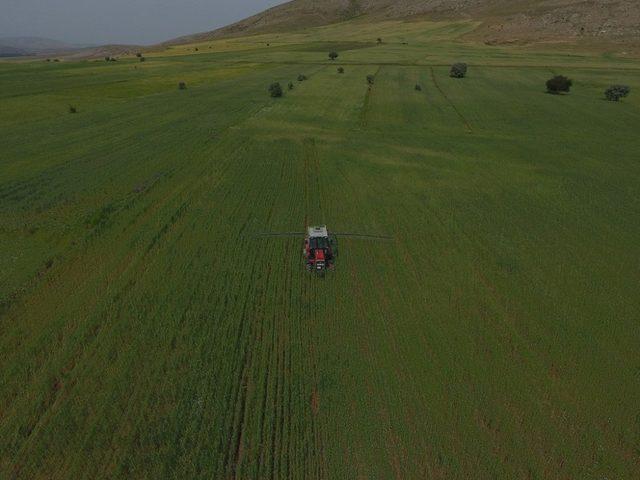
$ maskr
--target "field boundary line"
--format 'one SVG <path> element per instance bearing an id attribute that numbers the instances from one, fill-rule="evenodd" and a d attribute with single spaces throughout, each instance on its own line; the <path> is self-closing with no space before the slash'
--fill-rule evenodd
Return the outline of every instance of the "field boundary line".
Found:
<path id="1" fill-rule="evenodd" d="M 304 65 L 331 66 L 331 64 L 325 62 L 303 61 L 252 61 L 239 60 L 235 61 L 225 61 L 217 62 L 218 65 L 225 66 L 232 66 L 248 64 L 253 65 Z M 342 64 L 348 66 L 373 66 L 420 67 L 450 67 L 451 63 L 437 63 L 383 62 L 343 62 Z M 509 69 L 509 68 L 518 69 L 535 69 L 544 70 L 552 68 L 562 68 L 562 65 L 509 64 L 474 64 L 468 63 L 469 67 Z M 628 71 L 632 72 L 636 71 L 640 71 L 640 67 L 617 66 L 573 65 L 569 68 L 576 69 L 587 70 Z"/>
<path id="2" fill-rule="evenodd" d="M 434 84 L 436 88 L 442 95 L 445 99 L 451 106 L 459 117 L 467 129 L 469 133 L 473 133 L 473 130 L 469 122 L 445 93 L 437 82 L 433 68 L 434 67 L 430 67 L 431 77 Z"/>

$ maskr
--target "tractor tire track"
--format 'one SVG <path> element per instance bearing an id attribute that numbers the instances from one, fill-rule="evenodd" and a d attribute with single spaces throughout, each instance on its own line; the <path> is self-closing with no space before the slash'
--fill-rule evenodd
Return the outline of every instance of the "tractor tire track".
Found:
<path id="1" fill-rule="evenodd" d="M 310 430 L 312 442 L 312 456 L 316 461 L 314 467 L 313 478 L 324 479 L 329 478 L 327 470 L 327 462 L 325 452 L 325 446 L 323 430 L 321 426 L 319 417 L 320 409 L 319 376 L 318 356 L 316 348 L 317 338 L 315 334 L 318 330 L 318 309 L 315 301 L 318 297 L 314 283 L 308 282 L 305 291 L 305 302 L 308 308 L 307 316 L 310 320 L 309 330 L 310 334 L 307 338 L 307 347 L 310 371 L 310 376 L 312 380 L 307 410 L 307 417 L 310 423 Z"/>
<path id="2" fill-rule="evenodd" d="M 306 214 L 305 221 L 305 226 L 308 226 L 308 215 L 312 215 L 314 222 L 324 223 L 322 193 L 320 181 L 320 162 L 317 147 L 316 139 L 312 137 L 303 140 L 305 167 L 305 209 Z"/>
<path id="3" fill-rule="evenodd" d="M 312 384 L 311 392 L 309 397 L 308 410 L 310 414 L 314 453 L 317 460 L 317 473 L 316 478 L 325 479 L 329 478 L 325 448 L 325 437 L 321 421 L 320 371 L 316 346 L 318 339 L 316 332 L 320 329 L 318 318 L 318 309 L 315 304 L 313 310 L 310 316 L 312 322 L 310 326 L 310 335 L 308 339 L 308 349 L 310 361 Z M 311 299 L 319 298 L 319 292 L 314 291 L 311 295 Z M 313 290 L 316 290 L 317 285 L 313 285 Z"/>
<path id="4" fill-rule="evenodd" d="M 223 452 L 223 460 L 222 464 L 224 477 L 236 478 L 236 467 L 241 453 L 240 449 L 246 403 L 246 381 L 250 367 L 251 355 L 251 340 L 253 327 L 257 322 L 250 322 L 249 315 L 248 301 L 245 300 L 241 313 L 241 320 L 236 337 L 235 351 L 239 351 L 242 345 L 243 339 L 247 338 L 242 352 L 240 372 L 237 377 L 239 381 L 231 383 L 231 392 L 227 393 L 227 397 L 235 390 L 232 401 L 228 403 L 228 409 L 232 410 L 231 417 L 231 424 L 225 426 L 228 436 L 225 447 L 217 449 L 219 452 Z M 255 276 L 257 268 L 254 264 L 251 274 Z M 245 330 L 249 330 L 247 334 L 244 334 Z M 248 327 L 247 323 L 252 323 Z"/>
<path id="5" fill-rule="evenodd" d="M 436 79 L 435 74 L 433 67 L 430 67 L 431 78 L 433 83 L 436 88 L 453 109 L 458 116 L 469 133 L 474 133 L 470 123 L 468 121 L 456 106 L 450 99 L 443 90 L 439 84 Z"/>
<path id="6" fill-rule="evenodd" d="M 251 470 L 261 478 L 274 478 L 286 475 L 288 459 L 284 449 L 288 443 L 285 437 L 287 421 L 290 417 L 286 415 L 285 394 L 288 383 L 286 360 L 288 346 L 287 323 L 278 315 L 264 315 L 260 307 L 270 302 L 270 296 L 280 296 L 283 300 L 288 297 L 289 290 L 282 290 L 276 287 L 275 291 L 267 286 L 277 284 L 272 280 L 273 274 L 267 259 L 258 271 L 267 273 L 258 276 L 259 283 L 266 286 L 257 289 L 250 297 L 257 298 L 248 314 L 252 324 L 250 340 L 244 340 L 246 350 L 242 362 L 243 373 L 239 376 L 240 386 L 231 405 L 235 405 L 234 410 L 241 412 L 232 418 L 232 426 L 226 427 L 231 437 L 224 450 L 225 459 L 223 473 L 230 478 L 246 478 Z M 256 454 L 245 438 L 254 438 L 249 432 L 257 430 L 259 441 Z M 253 388 L 254 380 L 266 358 L 266 368 L 259 387 Z M 274 200 L 266 214 L 266 221 L 270 220 L 276 207 Z M 286 177 L 286 165 L 283 165 L 277 176 L 282 182 Z M 270 190 L 265 182 L 262 193 L 257 194 L 258 199 Z M 264 354 L 260 356 L 261 344 Z"/>
<path id="7" fill-rule="evenodd" d="M 309 176 L 309 160 L 308 156 L 305 151 L 303 155 L 304 160 L 303 169 L 303 186 L 302 184 L 303 192 L 303 197 L 304 219 L 304 225 L 306 228 L 309 224 L 309 213 L 310 209 L 309 194 L 309 184 L 308 180 Z"/>
<path id="8" fill-rule="evenodd" d="M 308 402 L 305 416 L 308 420 L 310 426 L 311 442 L 309 455 L 306 460 L 308 470 L 305 476 L 309 478 L 329 479 L 325 449 L 324 433 L 320 421 L 320 370 L 316 345 L 318 341 L 317 334 L 319 326 L 318 317 L 318 299 L 322 297 L 316 292 L 317 286 L 314 277 L 304 284 L 302 309 L 307 310 L 302 312 L 301 318 L 309 318 L 308 336 L 306 336 L 307 366 L 310 370 L 311 390 L 308 394 Z M 305 226 L 308 226 L 308 217 L 310 213 L 324 221 L 323 204 L 321 196 L 320 163 L 315 137 L 304 140 L 305 174 L 304 182 L 305 202 Z M 317 204 L 312 198 L 317 198 Z"/>
<path id="9" fill-rule="evenodd" d="M 244 447 L 246 431 L 250 413 L 247 405 L 252 397 L 253 388 L 254 355 L 256 345 L 260 344 L 265 318 L 258 314 L 257 306 L 265 304 L 267 291 L 265 288 L 262 292 L 256 292 L 257 301 L 251 304 L 251 308 L 246 308 L 250 305 L 245 304 L 245 309 L 243 313 L 243 323 L 250 322 L 248 337 L 244 347 L 241 371 L 237 385 L 235 399 L 233 403 L 235 415 L 233 417 L 229 440 L 225 452 L 224 471 L 231 479 L 244 478 L 240 471 L 244 458 Z M 268 265 L 266 267 L 265 284 L 269 284 L 272 273 Z M 242 335 L 238 336 L 238 348 L 241 341 Z M 264 271 L 265 268 L 261 268 L 257 271 Z M 241 329 L 245 328 L 244 324 Z"/>
<path id="10" fill-rule="evenodd" d="M 367 126 L 367 117 L 370 105 L 371 97 L 373 93 L 373 89 L 375 85 L 375 79 L 378 75 L 382 67 L 383 66 L 378 66 L 378 67 L 373 75 L 374 77 L 374 83 L 368 85 L 366 93 L 364 99 L 362 108 L 360 114 L 360 126 L 366 128 Z"/>
<path id="11" fill-rule="evenodd" d="M 269 263 L 266 260 L 258 272 L 267 272 L 257 277 L 265 286 L 261 288 L 255 288 L 254 294 L 248 297 L 256 299 L 248 313 L 251 320 L 251 333 L 245 346 L 246 350 L 240 380 L 240 387 L 237 391 L 236 399 L 233 404 L 241 411 L 234 419 L 229 432 L 238 432 L 234 443 L 228 443 L 225 452 L 224 472 L 233 479 L 246 477 L 247 473 L 242 471 L 245 457 L 245 438 L 253 410 L 246 405 L 252 401 L 258 403 L 254 396 L 253 380 L 259 367 L 259 359 L 254 358 L 254 353 L 261 350 L 256 346 L 263 345 L 271 330 L 268 353 L 269 365 L 262 388 L 263 396 L 261 403 L 260 424 L 261 451 L 259 456 L 261 460 L 268 458 L 270 465 L 270 478 L 278 476 L 276 469 L 278 441 L 281 437 L 285 418 L 280 407 L 283 387 L 286 381 L 282 357 L 287 348 L 283 345 L 279 348 L 284 339 L 279 329 L 278 316 L 265 316 L 260 307 L 268 303 L 268 298 L 271 293 L 267 286 L 275 283 L 272 281 L 273 273 Z M 271 427 L 269 441 L 265 437 L 266 426 L 269 417 L 273 419 L 275 425 Z M 270 221 L 275 208 L 275 203 L 271 203 L 265 218 Z M 275 372 L 271 372 L 273 364 L 271 360 L 275 356 Z M 271 382 L 275 377 L 275 387 L 270 390 Z M 269 190 L 266 183 L 263 187 L 263 194 Z M 270 391 L 273 395 L 273 402 L 269 403 Z M 266 414 L 271 409 L 271 416 Z M 279 419 L 280 426 L 275 424 Z M 282 178 L 283 172 L 278 174 Z M 263 446 L 268 445 L 268 450 Z"/>
<path id="12" fill-rule="evenodd" d="M 283 477 L 290 478 L 292 469 L 291 462 L 293 455 L 291 448 L 294 439 L 292 437 L 292 423 L 291 419 L 295 417 L 293 409 L 292 353 L 293 347 L 291 339 L 292 337 L 290 316 L 288 314 L 290 308 L 291 276 L 287 275 L 283 286 L 280 290 L 281 294 L 279 304 L 286 307 L 286 314 L 277 317 L 281 320 L 283 333 L 281 342 L 284 359 L 282 375 L 286 382 L 281 401 L 281 417 L 284 423 L 283 438 L 279 455 L 283 462 Z M 291 243 L 287 246 L 286 255 L 287 260 L 291 258 Z M 287 419 L 286 423 L 283 419 Z"/>
<path id="13" fill-rule="evenodd" d="M 288 344 L 289 336 L 286 328 L 288 324 L 285 318 L 275 314 L 270 335 L 261 335 L 259 343 L 268 345 L 266 356 L 268 365 L 262 387 L 261 411 L 259 429 L 260 448 L 259 461 L 257 468 L 257 478 L 272 478 L 283 476 L 282 472 L 278 475 L 276 461 L 286 461 L 286 472 L 289 468 L 283 437 L 283 434 L 287 419 L 291 418 L 284 409 L 290 410 L 291 395 L 289 395 L 288 404 L 285 406 L 284 392 L 286 384 L 291 389 L 285 358 L 288 351 L 290 355 L 291 348 Z M 286 305 L 290 286 L 288 281 L 285 286 L 276 290 L 275 295 L 280 299 L 278 304 Z M 285 270 L 290 270 L 291 243 L 286 246 L 286 260 Z M 272 414 L 270 418 L 276 421 L 280 432 L 279 436 L 273 423 L 269 428 L 267 412 L 270 408 Z M 275 388 L 269 389 L 275 378 Z M 272 366 L 274 362 L 276 367 L 274 372 Z M 290 439 L 286 439 L 287 445 Z"/>

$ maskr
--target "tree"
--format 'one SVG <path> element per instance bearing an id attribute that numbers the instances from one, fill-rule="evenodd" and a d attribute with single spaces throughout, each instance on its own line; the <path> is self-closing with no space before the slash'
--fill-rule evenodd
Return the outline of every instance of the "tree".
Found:
<path id="1" fill-rule="evenodd" d="M 179 82 L 179 85 L 178 86 L 180 90 L 185 90 L 187 87 L 185 82 Z"/>
<path id="2" fill-rule="evenodd" d="M 553 94 L 568 93 L 572 85 L 572 80 L 566 77 L 561 75 L 557 75 L 550 79 L 546 82 L 547 92 Z"/>
<path id="3" fill-rule="evenodd" d="M 342 67 L 338 67 L 337 71 L 339 74 L 343 74 L 344 72 L 344 68 Z"/>
<path id="4" fill-rule="evenodd" d="M 610 101 L 618 101 L 622 98 L 627 97 L 630 93 L 630 87 L 625 85 L 613 85 L 605 90 L 605 98 Z"/>
<path id="5" fill-rule="evenodd" d="M 297 78 L 298 81 L 301 82 L 307 80 L 307 79 L 306 75 L 302 74 L 299 74 Z"/>
<path id="6" fill-rule="evenodd" d="M 377 43 L 380 44 L 382 43 L 382 38 L 378 37 L 377 39 Z"/>
<path id="7" fill-rule="evenodd" d="M 141 62 L 145 62 L 146 60 L 146 58 L 142 56 L 140 58 L 139 56 L 139 61 Z"/>
<path id="8" fill-rule="evenodd" d="M 136 57 L 141 58 L 142 58 L 142 53 L 138 53 L 140 52 L 136 53 Z"/>
<path id="9" fill-rule="evenodd" d="M 269 92 L 271 97 L 275 98 L 282 97 L 283 93 L 282 87 L 281 87 L 280 83 L 277 82 L 273 83 L 269 86 Z"/>
<path id="10" fill-rule="evenodd" d="M 468 68 L 466 63 L 456 63 L 452 65 L 450 72 L 450 77 L 455 78 L 463 78 L 465 77 L 467 72 L 467 68 Z"/>
<path id="11" fill-rule="evenodd" d="M 333 51 L 329 53 L 329 57 L 332 61 L 338 58 L 339 54 L 337 52 Z"/>
<path id="12" fill-rule="evenodd" d="M 369 85 L 373 85 L 375 80 L 375 79 L 374 75 L 369 74 L 366 78 L 367 82 Z"/>
<path id="13" fill-rule="evenodd" d="M 422 91 L 422 89 L 421 85 L 417 84 L 415 86 L 415 90 L 418 91 Z"/>
<path id="14" fill-rule="evenodd" d="M 293 82 L 289 82 L 288 84 L 288 88 L 289 90 L 293 90 L 294 88 L 294 84 Z"/>
<path id="15" fill-rule="evenodd" d="M 69 108 L 69 113 L 72 114 L 76 114 L 77 112 L 77 108 L 74 106 L 70 105 Z"/>

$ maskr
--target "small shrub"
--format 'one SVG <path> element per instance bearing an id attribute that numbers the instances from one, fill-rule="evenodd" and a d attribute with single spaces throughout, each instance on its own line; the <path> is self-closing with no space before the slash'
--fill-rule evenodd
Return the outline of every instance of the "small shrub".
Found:
<path id="1" fill-rule="evenodd" d="M 378 37 L 377 39 L 377 43 L 380 44 L 382 43 L 382 38 Z"/>
<path id="2" fill-rule="evenodd" d="M 140 58 L 139 56 L 139 61 L 141 62 L 145 62 L 146 60 L 146 58 L 141 56 Z"/>
<path id="3" fill-rule="evenodd" d="M 293 82 L 289 82 L 288 84 L 288 88 L 289 90 L 293 90 L 294 88 L 294 84 Z"/>
<path id="4" fill-rule="evenodd" d="M 57 63 L 58 62 L 60 62 L 60 60 L 56 58 L 57 59 L 52 60 Z"/>
<path id="5" fill-rule="evenodd" d="M 415 90 L 418 91 L 422 91 L 422 89 L 421 85 L 417 84 L 415 86 Z"/>
<path id="6" fill-rule="evenodd" d="M 106 60 L 104 61 L 109 62 L 111 59 L 111 57 L 107 56 L 103 58 Z"/>
<path id="7" fill-rule="evenodd" d="M 298 81 L 301 82 L 307 80 L 307 79 L 306 75 L 302 74 L 299 74 L 297 78 Z"/>
<path id="8" fill-rule="evenodd" d="M 568 93 L 572 85 L 572 80 L 566 77 L 561 75 L 557 75 L 550 79 L 546 82 L 547 92 L 553 94 Z"/>
<path id="9" fill-rule="evenodd" d="M 368 75 L 367 75 L 366 79 L 368 84 L 373 86 L 375 79 L 374 75 L 370 75 L 372 74 Z"/>
<path id="10" fill-rule="evenodd" d="M 197 52 L 198 50 L 199 52 L 199 47 L 198 49 L 197 47 L 193 50 Z"/>
<path id="11" fill-rule="evenodd" d="M 337 52 L 333 51 L 331 52 L 330 52 L 328 56 L 332 61 L 336 59 L 339 55 Z"/>
<path id="12" fill-rule="evenodd" d="M 344 68 L 342 67 L 338 67 L 337 71 L 339 74 L 343 74 L 344 72 Z"/>
<path id="13" fill-rule="evenodd" d="M 457 63 L 453 64 L 450 70 L 450 77 L 455 78 L 463 78 L 466 76 L 467 70 L 468 67 L 466 63 Z"/>
<path id="14" fill-rule="evenodd" d="M 142 58 L 142 53 L 136 53 L 136 57 L 141 58 Z"/>
<path id="15" fill-rule="evenodd" d="M 605 98 L 610 101 L 618 101 L 622 98 L 627 97 L 630 93 L 630 87 L 625 85 L 613 85 L 605 90 Z"/>
<path id="16" fill-rule="evenodd" d="M 185 82 L 179 82 L 179 85 L 178 86 L 180 90 L 185 90 L 187 87 Z"/>
<path id="17" fill-rule="evenodd" d="M 47 58 L 46 61 L 47 62 L 51 62 L 51 59 Z"/>
<path id="18" fill-rule="evenodd" d="M 77 108 L 74 106 L 70 105 L 69 108 L 69 113 L 72 114 L 76 114 L 77 112 Z"/>
<path id="19" fill-rule="evenodd" d="M 271 97 L 276 98 L 282 97 L 283 93 L 282 87 L 281 87 L 280 83 L 277 82 L 273 83 L 269 86 L 269 92 Z"/>

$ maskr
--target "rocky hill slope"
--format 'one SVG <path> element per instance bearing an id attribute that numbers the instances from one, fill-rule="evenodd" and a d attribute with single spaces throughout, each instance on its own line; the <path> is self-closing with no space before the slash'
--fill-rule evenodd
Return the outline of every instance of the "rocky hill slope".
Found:
<path id="1" fill-rule="evenodd" d="M 489 43 L 549 41 L 580 38 L 620 42 L 640 42 L 640 1 L 636 0 L 319 0 L 293 0 L 223 28 L 173 40 L 166 43 L 175 44 L 202 41 L 223 37 L 292 30 L 307 27 L 326 25 L 360 17 L 373 20 L 390 19 L 469 19 L 481 21 L 481 25 L 474 35 Z"/>

